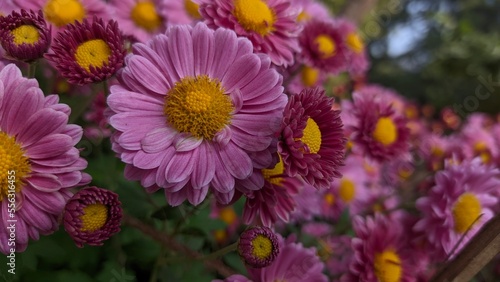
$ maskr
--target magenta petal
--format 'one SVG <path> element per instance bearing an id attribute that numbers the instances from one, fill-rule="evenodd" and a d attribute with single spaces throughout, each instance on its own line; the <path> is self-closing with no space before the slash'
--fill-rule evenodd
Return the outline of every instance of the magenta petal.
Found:
<path id="1" fill-rule="evenodd" d="M 174 140 L 174 146 L 177 152 L 181 152 L 190 151 L 195 149 L 202 143 L 203 139 L 201 138 L 197 138 L 193 137 L 183 134 L 178 134 Z"/>
<path id="2" fill-rule="evenodd" d="M 163 158 L 164 154 L 163 152 L 154 153 L 150 154 L 143 151 L 137 151 L 133 160 L 133 165 L 139 168 L 144 169 L 150 169 L 157 168 L 160 164 Z"/>
<path id="3" fill-rule="evenodd" d="M 232 142 L 230 142 L 225 146 L 219 146 L 219 152 L 223 165 L 227 170 L 230 174 L 239 179 L 244 179 L 248 177 L 252 172 L 252 162 L 249 156 L 238 147 Z"/>
<path id="4" fill-rule="evenodd" d="M 56 176 L 49 174 L 40 174 L 40 173 L 26 179 L 26 180 L 32 187 L 40 191 L 49 192 L 57 191 L 57 190 L 61 189 L 61 184 L 58 180 Z"/>
<path id="5" fill-rule="evenodd" d="M 216 156 L 211 146 L 205 142 L 199 146 L 195 152 L 197 159 L 196 161 L 193 157 L 193 161 L 195 163 L 191 177 L 191 184 L 194 189 L 198 189 L 204 186 L 208 185 L 213 178 L 215 173 L 215 166 L 214 159 Z"/>
<path id="6" fill-rule="evenodd" d="M 248 84 L 251 80 L 255 78 L 260 69 L 260 61 L 258 57 L 254 56 L 254 54 L 248 54 L 238 58 L 233 64 L 231 64 L 222 81 L 222 86 L 223 84 L 227 92 L 232 92 L 236 88 L 240 88 Z"/>
<path id="7" fill-rule="evenodd" d="M 57 156 L 69 150 L 73 145 L 73 141 L 71 137 L 65 134 L 52 134 L 42 138 L 35 143 L 25 148 L 26 151 L 30 158 L 39 159 L 53 157 Z"/>
<path id="8" fill-rule="evenodd" d="M 205 199 L 208 192 L 208 186 L 204 186 L 199 189 L 187 189 L 187 198 L 190 203 L 195 206 L 200 204 Z"/>
<path id="9" fill-rule="evenodd" d="M 169 204 L 172 206 L 177 206 L 181 204 L 186 200 L 187 196 L 186 189 L 182 189 L 182 190 L 175 192 L 172 193 L 166 190 L 165 191 L 165 195 Z"/>
<path id="10" fill-rule="evenodd" d="M 184 180 L 189 177 L 192 172 L 193 168 L 193 162 L 190 160 L 194 151 L 188 151 L 186 152 L 178 152 L 171 158 L 170 162 L 167 166 L 166 171 L 166 178 L 168 182 L 178 182 Z"/>
<path id="11" fill-rule="evenodd" d="M 57 112 L 51 109 L 46 108 L 36 112 L 36 113 L 29 118 L 26 124 L 17 137 L 17 140 L 25 146 L 29 146 L 29 145 L 34 143 L 43 137 L 50 134 L 63 129 L 68 120 L 68 116 L 60 112 Z"/>
<path id="12" fill-rule="evenodd" d="M 211 34 L 206 32 L 206 28 L 202 25 L 196 25 L 193 29 L 192 33 L 193 35 L 193 43 L 195 75 L 207 74 L 210 67 L 213 61 L 214 57 L 214 51 L 215 47 L 214 36 Z"/>
<path id="13" fill-rule="evenodd" d="M 154 130 L 146 134 L 146 136 L 141 141 L 141 147 L 145 152 L 150 153 L 155 153 L 166 150 L 171 144 L 176 134 L 178 134 L 175 130 L 167 127 L 163 127 Z"/>

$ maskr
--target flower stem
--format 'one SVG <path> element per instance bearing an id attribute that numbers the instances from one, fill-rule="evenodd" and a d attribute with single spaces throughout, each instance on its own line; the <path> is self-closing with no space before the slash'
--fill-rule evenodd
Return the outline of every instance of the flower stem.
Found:
<path id="1" fill-rule="evenodd" d="M 198 259 L 202 260 L 209 260 L 218 258 L 230 252 L 237 250 L 238 242 L 236 242 L 216 251 L 207 255 L 203 256 Z"/>
<path id="2" fill-rule="evenodd" d="M 33 78 L 35 77 L 37 62 L 39 61 L 34 61 L 30 63 L 29 62 L 28 69 L 28 75 L 27 73 L 28 78 Z"/>

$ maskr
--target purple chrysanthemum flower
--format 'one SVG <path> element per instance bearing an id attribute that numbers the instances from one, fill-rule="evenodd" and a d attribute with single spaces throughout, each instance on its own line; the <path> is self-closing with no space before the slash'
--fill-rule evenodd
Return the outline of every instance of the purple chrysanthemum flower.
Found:
<path id="1" fill-rule="evenodd" d="M 195 1 L 189 0 L 172 0 L 170 1 L 164 1 L 163 6 L 163 10 L 167 17 L 169 25 L 182 24 L 192 24 L 199 21 L 203 19 L 199 11 L 199 4 L 195 3 Z"/>
<path id="2" fill-rule="evenodd" d="M 294 209 L 296 204 L 293 196 L 298 193 L 300 187 L 305 184 L 301 179 L 294 177 L 288 177 L 284 172 L 284 166 L 280 156 L 280 159 L 273 169 L 263 169 L 254 173 L 257 175 L 262 175 L 264 179 L 264 183 L 262 189 L 244 191 L 246 198 L 243 213 L 243 221 L 247 224 L 255 224 L 254 220 L 258 219 L 257 223 L 269 227 L 275 223 L 279 219 L 285 222 L 289 221 L 290 214 Z M 240 184 L 239 186 L 249 186 Z"/>
<path id="3" fill-rule="evenodd" d="M 87 20 L 68 25 L 66 29 L 55 38 L 51 53 L 45 55 L 48 60 L 54 63 L 56 68 L 60 73 L 64 77 L 71 83 L 82 85 L 96 82 L 100 82 L 109 78 L 119 69 L 123 66 L 124 57 L 126 53 L 122 36 L 117 24 L 115 21 L 111 20 L 106 24 L 101 19 L 95 18 L 91 24 Z"/>
<path id="4" fill-rule="evenodd" d="M 238 243 L 238 252 L 244 261 L 246 265 L 255 268 L 262 268 L 271 265 L 278 255 L 280 251 L 280 248 L 277 235 L 268 227 L 258 226 L 246 230 L 241 234 Z"/>
<path id="5" fill-rule="evenodd" d="M 452 159 L 447 162 L 444 170 L 437 172 L 435 179 L 435 186 L 431 188 L 427 195 L 417 200 L 416 206 L 423 214 L 422 219 L 413 226 L 415 231 L 424 233 L 438 259 L 455 256 L 465 245 L 493 215 L 492 209 L 497 205 L 498 199 L 495 194 L 500 186 L 500 171 L 496 168 L 482 163 L 480 157 L 470 161 L 464 161 L 458 165 L 456 159 Z M 450 252 L 455 249 L 454 253 Z"/>
<path id="6" fill-rule="evenodd" d="M 45 97 L 36 80 L 23 78 L 21 72 L 15 65 L 11 64 L 0 70 L 0 203 L 0 217 L 4 219 L 0 227 L 0 251 L 6 255 L 13 248 L 12 241 L 16 252 L 21 252 L 25 250 L 29 239 L 38 240 L 40 235 L 48 235 L 57 230 L 59 226 L 58 220 L 62 214 L 66 202 L 72 195 L 70 188 L 87 184 L 90 180 L 90 176 L 81 171 L 86 168 L 87 163 L 84 159 L 80 158 L 78 149 L 74 147 L 80 140 L 82 136 L 82 130 L 80 126 L 67 124 L 70 111 L 69 106 L 58 103 L 58 96 L 50 95 Z M 11 234 L 7 228 L 12 224 L 8 219 L 16 220 L 15 225 L 15 241 L 9 240 Z"/>
<path id="7" fill-rule="evenodd" d="M 353 130 L 352 141 L 356 144 L 360 146 L 364 154 L 380 162 L 391 160 L 395 158 L 406 158 L 409 154 L 409 144 L 410 130 L 406 125 L 407 119 L 396 112 L 391 101 L 387 99 L 383 88 L 367 86 L 360 89 L 353 93 L 353 107 L 355 118 L 355 123 L 351 129 Z"/>
<path id="8" fill-rule="evenodd" d="M 348 66 L 347 69 L 351 74 L 356 75 L 362 75 L 367 71 L 369 67 L 369 63 L 365 46 L 363 42 L 356 29 L 355 24 L 351 22 L 346 19 L 337 19 L 337 27 L 342 35 L 346 48 L 345 54 Z"/>
<path id="9" fill-rule="evenodd" d="M 285 0 L 197 0 L 200 4 L 199 10 L 208 26 L 214 29 L 221 27 L 233 30 L 240 36 L 247 37 L 252 42 L 255 52 L 264 53 L 269 55 L 273 63 L 279 66 L 287 66 L 293 64 L 295 53 L 300 51 L 297 38 L 300 31 L 300 27 L 296 21 L 298 10 L 294 8 L 290 2 Z"/>
<path id="10" fill-rule="evenodd" d="M 342 32 L 340 28 L 339 28 L 341 21 L 322 19 L 312 19 L 306 23 L 299 37 L 299 41 L 302 51 L 300 57 L 302 62 L 310 66 L 318 69 L 324 72 L 336 74 L 347 70 L 349 66 L 348 61 L 348 48 Z"/>
<path id="11" fill-rule="evenodd" d="M 331 19 L 330 10 L 323 2 L 315 0 L 293 0 L 292 3 L 294 7 L 299 7 L 301 11 L 297 17 L 297 21 L 300 23 L 304 23 L 310 20 L 315 19 Z"/>
<path id="12" fill-rule="evenodd" d="M 68 25 L 83 21 L 84 19 L 91 20 L 94 16 L 107 21 L 110 17 L 109 8 L 105 1 L 97 0 L 12 0 L 13 4 L 18 8 L 21 9 L 37 11 L 41 10 L 47 23 L 52 26 L 52 37 L 54 37 Z"/>
<path id="13" fill-rule="evenodd" d="M 101 246 L 105 240 L 109 239 L 111 236 L 120 231 L 120 223 L 122 216 L 122 211 L 121 204 L 116 193 L 108 190 L 91 186 L 78 191 L 66 204 L 63 217 L 65 230 L 69 234 L 76 244 L 80 249 L 85 244 L 92 246 Z"/>
<path id="14" fill-rule="evenodd" d="M 157 34 L 164 33 L 167 26 L 167 15 L 165 5 L 171 1 L 153 0 L 146 0 L 142 1 L 134 0 L 112 0 L 108 3 L 113 9 L 115 16 L 114 18 L 117 22 L 123 34 L 135 37 L 139 42 L 144 42 Z"/>
<path id="15" fill-rule="evenodd" d="M 267 55 L 253 53 L 251 43 L 245 38 L 237 38 L 234 32 L 226 29 L 210 30 L 203 22 L 194 26 L 173 26 L 163 35 L 156 36 L 146 44 L 138 43 L 133 46 L 133 54 L 126 56 L 126 66 L 118 74 L 119 84 L 111 87 L 111 95 L 107 98 L 110 109 L 109 123 L 117 130 L 112 137 L 113 148 L 126 164 L 125 175 L 129 180 L 141 180 L 141 184 L 152 192 L 163 187 L 170 205 L 179 205 L 187 198 L 194 205 L 201 203 L 205 198 L 210 187 L 221 204 L 230 203 L 235 191 L 235 179 L 243 180 L 251 176 L 254 168 L 261 169 L 271 165 L 275 142 L 287 97 L 283 93 L 282 78 L 271 66 L 271 62 Z"/>
<path id="16" fill-rule="evenodd" d="M 295 94 L 291 96 L 285 109 L 281 132 L 281 139 L 278 143 L 278 149 L 283 159 L 286 174 L 292 177 L 299 175 L 308 183 L 318 188 L 328 188 L 335 177 L 340 177 L 341 175 L 338 170 L 339 166 L 343 165 L 345 140 L 342 129 L 343 126 L 338 111 L 332 109 L 333 99 L 326 97 L 325 92 L 319 88 L 305 89 L 299 94 Z"/>
<path id="17" fill-rule="evenodd" d="M 15 60 L 30 62 L 42 57 L 44 53 L 46 53 L 50 45 L 51 39 L 50 31 L 47 27 L 41 11 L 37 13 L 31 11 L 21 10 L 20 13 L 13 11 L 9 16 L 0 16 L 0 43 L 6 52 L 5 56 Z"/>
<path id="18" fill-rule="evenodd" d="M 390 219 L 380 214 L 364 219 L 359 216 L 355 217 L 353 225 L 356 237 L 352 239 L 351 244 L 354 254 L 349 267 L 349 273 L 341 277 L 341 282 L 406 282 L 413 281 L 412 278 L 410 259 L 411 258 L 405 249 L 403 227 L 401 223 Z"/>

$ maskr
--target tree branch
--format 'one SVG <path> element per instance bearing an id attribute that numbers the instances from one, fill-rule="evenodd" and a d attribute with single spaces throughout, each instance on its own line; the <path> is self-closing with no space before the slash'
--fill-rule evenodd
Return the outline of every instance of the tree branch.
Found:
<path id="1" fill-rule="evenodd" d="M 126 224 L 139 230 L 164 246 L 176 252 L 181 253 L 192 259 L 200 259 L 203 255 L 197 252 L 178 242 L 173 238 L 167 234 L 164 233 L 157 230 L 153 227 L 149 225 L 144 223 L 138 219 L 124 213 L 122 221 Z M 203 261 L 206 267 L 210 268 L 217 271 L 217 272 L 225 277 L 231 276 L 236 273 L 234 270 L 227 266 L 220 260 L 211 259 Z"/>

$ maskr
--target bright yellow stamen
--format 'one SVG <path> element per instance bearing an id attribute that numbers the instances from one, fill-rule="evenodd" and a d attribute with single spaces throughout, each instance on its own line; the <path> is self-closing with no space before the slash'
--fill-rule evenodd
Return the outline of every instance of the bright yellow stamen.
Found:
<path id="1" fill-rule="evenodd" d="M 377 122 L 374 130 L 372 134 L 374 139 L 385 146 L 391 145 L 392 144 L 397 140 L 398 134 L 397 128 L 395 124 L 391 118 L 387 117 L 380 117 Z"/>
<path id="2" fill-rule="evenodd" d="M 328 193 L 324 195 L 324 198 L 327 204 L 331 206 L 335 203 L 335 196 L 333 194 L 329 193 Z"/>
<path id="3" fill-rule="evenodd" d="M 29 163 L 29 159 L 25 156 L 24 151 L 18 143 L 16 143 L 15 138 L 11 137 L 5 133 L 0 131 L 0 203 L 4 198 L 8 197 L 9 191 L 19 192 L 22 188 L 26 176 L 32 171 Z"/>
<path id="4" fill-rule="evenodd" d="M 480 153 L 479 155 L 483 163 L 487 164 L 491 162 L 492 158 L 491 159 L 491 154 L 487 151 Z"/>
<path id="5" fill-rule="evenodd" d="M 311 18 L 311 16 L 307 13 L 305 11 L 301 11 L 297 17 L 297 21 L 300 22 L 306 21 L 307 20 Z"/>
<path id="6" fill-rule="evenodd" d="M 253 31 L 258 33 L 263 36 L 266 36 L 274 30 L 275 14 L 270 8 L 265 1 L 259 0 L 234 0 L 234 9 L 233 13 L 236 18 L 238 22 L 245 30 L 249 31 Z"/>
<path id="7" fill-rule="evenodd" d="M 413 171 L 412 169 L 406 168 L 401 168 L 399 169 L 398 170 L 398 177 L 399 175 L 400 179 L 405 180 L 409 178 L 412 175 Z"/>
<path id="8" fill-rule="evenodd" d="M 158 13 L 156 12 L 156 8 L 154 3 L 150 1 L 145 1 L 141 2 L 138 2 L 134 7 L 131 12 L 131 17 L 135 24 L 140 27 L 150 32 L 156 30 L 162 24 L 162 19 Z"/>
<path id="9" fill-rule="evenodd" d="M 38 42 L 39 38 L 39 32 L 37 28 L 31 25 L 22 25 L 12 30 L 11 32 L 14 38 L 13 42 L 15 43 L 13 44 L 19 45 L 24 44 L 33 45 Z"/>
<path id="10" fill-rule="evenodd" d="M 80 216 L 81 221 L 82 225 L 81 231 L 88 231 L 92 232 L 101 228 L 104 226 L 108 218 L 108 208 L 104 205 L 100 203 L 91 204 L 83 208 L 84 214 Z"/>
<path id="11" fill-rule="evenodd" d="M 315 68 L 307 66 L 304 66 L 302 69 L 301 75 L 302 83 L 307 87 L 315 86 L 318 81 L 319 75 L 319 70 Z"/>
<path id="12" fill-rule="evenodd" d="M 317 37 L 316 38 L 314 42 L 317 44 L 319 52 L 320 52 L 323 59 L 331 57 L 335 55 L 336 51 L 336 45 L 332 38 L 327 35 L 322 34 Z"/>
<path id="13" fill-rule="evenodd" d="M 273 246 L 271 240 L 267 237 L 259 234 L 253 239 L 251 243 L 252 247 L 252 255 L 260 259 L 266 259 L 271 255 L 273 250 Z"/>
<path id="14" fill-rule="evenodd" d="M 223 207 L 219 212 L 219 218 L 224 222 L 229 225 L 235 222 L 237 218 L 237 216 L 233 208 L 231 207 Z"/>
<path id="15" fill-rule="evenodd" d="M 184 6 L 187 13 L 194 19 L 200 19 L 202 18 L 199 12 L 199 5 L 190 0 L 184 0 Z"/>
<path id="16" fill-rule="evenodd" d="M 351 150 L 353 147 L 353 142 L 351 140 L 347 140 L 346 145 L 346 150 Z"/>
<path id="17" fill-rule="evenodd" d="M 432 155 L 436 157 L 442 157 L 444 154 L 444 150 L 441 148 L 437 146 L 432 146 L 431 149 L 431 155 Z"/>
<path id="18" fill-rule="evenodd" d="M 185 77 L 176 83 L 174 87 L 168 92 L 164 109 L 165 114 L 169 123 L 178 131 L 191 133 L 194 137 L 208 140 L 212 140 L 216 133 L 221 130 L 230 123 L 233 108 L 231 100 L 229 96 L 225 94 L 220 82 L 205 75 L 201 75 L 196 77 Z"/>
<path id="19" fill-rule="evenodd" d="M 401 278 L 402 274 L 402 270 L 401 261 L 398 255 L 393 249 L 387 249 L 381 253 L 376 253 L 375 255 L 374 264 L 375 274 L 379 282 L 399 282 Z"/>
<path id="20" fill-rule="evenodd" d="M 85 17 L 85 10 L 81 2 L 77 0 L 49 0 L 43 9 L 46 20 L 47 20 L 58 27 L 61 27 L 76 21 L 82 21 Z"/>
<path id="21" fill-rule="evenodd" d="M 322 141 L 322 137 L 321 132 L 318 125 L 317 124 L 312 118 L 308 118 L 306 127 L 305 128 L 303 132 L 303 136 L 300 140 L 309 148 L 309 152 L 315 154 L 320 150 Z"/>
<path id="22" fill-rule="evenodd" d="M 474 151 L 477 152 L 481 152 L 487 150 L 487 148 L 488 148 L 486 143 L 482 141 L 479 141 L 474 144 Z"/>
<path id="23" fill-rule="evenodd" d="M 108 59 L 111 54 L 111 50 L 108 44 L 104 40 L 100 39 L 94 39 L 85 42 L 81 44 L 76 48 L 75 57 L 77 63 L 89 73 L 91 64 L 94 68 L 99 68 L 109 61 Z"/>
<path id="24" fill-rule="evenodd" d="M 476 196 L 472 193 L 466 192 L 460 196 L 454 205 L 452 210 L 455 226 L 455 231 L 461 234 L 465 233 L 475 222 L 480 216 L 482 208 L 480 202 Z"/>
<path id="25" fill-rule="evenodd" d="M 350 33 L 347 35 L 346 42 L 347 46 L 353 51 L 356 53 L 360 53 L 363 51 L 364 47 L 364 45 L 362 41 L 359 36 L 355 33 Z"/>
<path id="26" fill-rule="evenodd" d="M 347 203 L 351 202 L 354 198 L 356 194 L 356 188 L 355 183 L 351 180 L 346 178 L 342 178 L 340 183 L 339 190 L 339 195 L 342 200 Z"/>
<path id="27" fill-rule="evenodd" d="M 271 169 L 262 169 L 262 172 L 264 179 L 273 184 L 280 186 L 283 179 L 282 177 L 276 177 L 283 175 L 284 171 L 284 165 L 280 155 L 279 160 L 275 167 Z"/>

